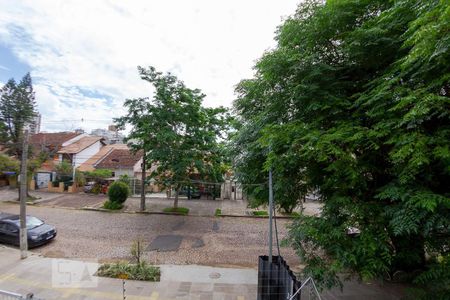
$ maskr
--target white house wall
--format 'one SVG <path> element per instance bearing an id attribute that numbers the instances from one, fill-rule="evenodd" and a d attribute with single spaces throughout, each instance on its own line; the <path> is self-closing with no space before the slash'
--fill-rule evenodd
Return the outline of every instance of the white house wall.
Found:
<path id="1" fill-rule="evenodd" d="M 98 141 L 86 148 L 80 152 L 74 155 L 74 159 L 75 167 L 79 167 L 80 165 L 99 152 L 102 146 L 101 142 L 99 141 Z"/>

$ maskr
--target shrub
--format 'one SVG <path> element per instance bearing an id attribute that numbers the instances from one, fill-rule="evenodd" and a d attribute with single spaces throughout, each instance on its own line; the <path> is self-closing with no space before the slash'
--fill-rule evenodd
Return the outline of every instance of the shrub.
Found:
<path id="1" fill-rule="evenodd" d="M 215 216 L 221 216 L 221 209 L 219 208 L 218 207 L 215 211 Z"/>
<path id="2" fill-rule="evenodd" d="M 107 200 L 103 205 L 103 208 L 113 210 L 118 210 L 122 208 L 124 204 L 120 203 Z"/>
<path id="3" fill-rule="evenodd" d="M 139 266 L 140 263 L 141 265 L 141 258 L 144 251 L 144 243 L 143 239 L 139 238 L 134 241 L 131 247 L 130 252 L 132 256 Z"/>
<path id="4" fill-rule="evenodd" d="M 98 276 L 116 278 L 120 278 L 125 277 L 131 280 L 154 281 L 160 281 L 160 268 L 150 265 L 144 261 L 139 264 L 130 264 L 126 262 L 109 263 L 103 264 L 100 266 L 96 274 Z"/>
<path id="5" fill-rule="evenodd" d="M 268 212 L 266 211 L 253 211 L 253 215 L 258 216 L 268 216 Z"/>
<path id="6" fill-rule="evenodd" d="M 130 191 L 128 185 L 122 182 L 119 181 L 113 182 L 109 188 L 108 193 L 109 200 L 112 202 L 120 203 L 124 203 L 129 195 Z"/>
<path id="7" fill-rule="evenodd" d="M 163 209 L 163 212 L 175 213 L 183 215 L 187 215 L 189 213 L 189 209 L 188 208 L 180 207 L 176 208 L 170 207 Z"/>

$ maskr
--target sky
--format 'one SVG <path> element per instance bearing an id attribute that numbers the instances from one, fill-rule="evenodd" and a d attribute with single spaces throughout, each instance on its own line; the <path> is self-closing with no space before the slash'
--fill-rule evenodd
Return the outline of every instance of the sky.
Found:
<path id="1" fill-rule="evenodd" d="M 254 63 L 267 50 L 273 48 L 276 28 L 290 15 L 294 13 L 299 0 L 231 0 L 224 1 L 198 0 L 170 0 L 122 1 L 100 0 L 79 1 L 63 0 L 0 0 L 0 87 L 10 78 L 20 79 L 27 72 L 31 72 L 38 110 L 42 116 L 41 131 L 68 131 L 80 128 L 89 131 L 95 128 L 106 128 L 113 118 L 124 114 L 123 102 L 128 98 L 151 97 L 152 87 L 138 77 L 137 66 L 154 66 L 159 71 L 172 73 L 185 82 L 188 87 L 201 89 L 206 95 L 204 106 L 230 106 L 235 98 L 234 87 L 240 80 L 252 77 Z"/>

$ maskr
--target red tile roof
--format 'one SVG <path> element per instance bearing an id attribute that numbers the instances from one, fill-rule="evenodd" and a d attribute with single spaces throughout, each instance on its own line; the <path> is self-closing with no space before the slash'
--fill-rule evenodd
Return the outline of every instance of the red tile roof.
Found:
<path id="1" fill-rule="evenodd" d="M 54 133 L 41 133 L 35 134 L 30 136 L 30 144 L 32 147 L 34 152 L 39 152 L 43 149 L 55 150 L 59 150 L 62 146 L 63 143 L 79 135 L 81 133 L 71 132 L 58 132 Z"/>
<path id="2" fill-rule="evenodd" d="M 95 167 L 101 169 L 112 169 L 129 168 L 133 168 L 136 163 L 141 159 L 142 155 L 142 151 L 138 151 L 134 156 L 129 150 L 123 149 L 115 149 L 108 154 L 105 158 L 98 163 Z"/>

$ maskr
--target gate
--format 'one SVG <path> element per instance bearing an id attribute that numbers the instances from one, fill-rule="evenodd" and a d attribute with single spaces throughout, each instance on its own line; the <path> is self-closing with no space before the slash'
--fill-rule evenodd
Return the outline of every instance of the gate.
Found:
<path id="1" fill-rule="evenodd" d="M 272 256 L 272 264 L 269 264 L 269 256 L 260 256 L 258 266 L 258 285 L 257 300 L 284 300 L 291 299 L 300 300 L 302 296 L 298 293 L 293 298 L 289 298 L 301 287 L 301 283 L 289 268 L 284 259 L 280 256 Z"/>

